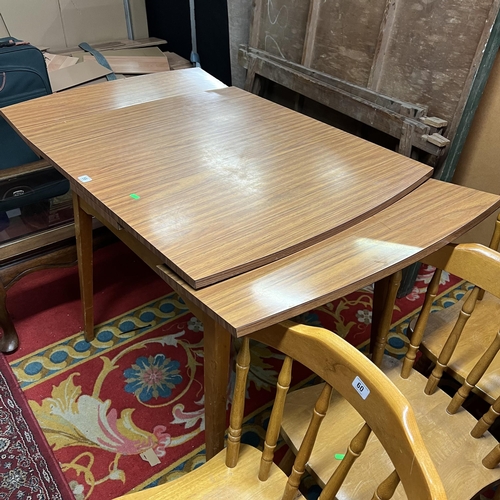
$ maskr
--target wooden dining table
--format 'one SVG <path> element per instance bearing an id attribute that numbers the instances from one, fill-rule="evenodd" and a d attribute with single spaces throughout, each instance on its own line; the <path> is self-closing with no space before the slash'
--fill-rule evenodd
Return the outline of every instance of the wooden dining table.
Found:
<path id="1" fill-rule="evenodd" d="M 88 86 L 0 109 L 1 113 L 33 149 L 69 178 L 73 192 L 80 281 L 86 340 L 94 338 L 92 275 L 92 217 L 98 218 L 179 293 L 204 326 L 205 416 L 207 459 L 223 448 L 226 425 L 226 402 L 231 338 L 243 336 L 293 317 L 371 283 L 379 282 L 451 241 L 500 207 L 499 196 L 433 180 L 430 167 L 242 90 L 226 86 L 198 68 L 149 75 Z"/>

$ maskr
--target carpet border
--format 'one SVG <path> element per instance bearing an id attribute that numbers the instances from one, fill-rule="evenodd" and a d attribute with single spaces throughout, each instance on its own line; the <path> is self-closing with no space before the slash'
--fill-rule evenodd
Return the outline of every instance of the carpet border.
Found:
<path id="1" fill-rule="evenodd" d="M 4 354 L 0 354 L 0 371 L 8 383 L 9 388 L 21 410 L 22 414 L 28 425 L 34 437 L 42 455 L 46 459 L 48 467 L 64 499 L 74 499 L 74 496 L 61 468 L 28 403 L 28 401 L 15 376 Z"/>

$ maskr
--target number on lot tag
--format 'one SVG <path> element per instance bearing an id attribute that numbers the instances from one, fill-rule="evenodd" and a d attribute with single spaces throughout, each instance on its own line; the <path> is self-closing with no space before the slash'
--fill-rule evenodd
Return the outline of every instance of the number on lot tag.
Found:
<path id="1" fill-rule="evenodd" d="M 356 377 L 353 382 L 352 385 L 364 400 L 367 398 L 370 393 L 370 391 L 368 388 L 361 379 L 357 376 Z"/>

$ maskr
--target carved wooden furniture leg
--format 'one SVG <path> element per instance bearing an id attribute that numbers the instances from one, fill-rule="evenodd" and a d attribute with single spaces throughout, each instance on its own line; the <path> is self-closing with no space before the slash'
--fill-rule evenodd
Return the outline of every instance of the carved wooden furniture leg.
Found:
<path id="1" fill-rule="evenodd" d="M 2 282 L 0 280 L 0 328 L 3 332 L 0 338 L 0 352 L 8 353 L 16 350 L 19 344 L 19 341 L 17 333 L 6 307 L 6 291 Z"/>
<path id="2" fill-rule="evenodd" d="M 80 199 L 76 193 L 73 193 L 73 202 L 75 225 L 76 243 L 78 259 L 80 290 L 83 312 L 84 330 L 85 340 L 89 342 L 94 339 L 93 290 L 93 253 L 92 230 L 92 216 L 85 212 L 81 206 Z"/>

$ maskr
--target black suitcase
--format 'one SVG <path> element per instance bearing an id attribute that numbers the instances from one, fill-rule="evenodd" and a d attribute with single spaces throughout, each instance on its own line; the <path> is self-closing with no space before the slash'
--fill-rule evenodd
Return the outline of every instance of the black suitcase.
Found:
<path id="1" fill-rule="evenodd" d="M 27 100 L 47 95 L 52 93 L 51 87 L 43 54 L 38 48 L 11 38 L 0 38 L 0 108 Z M 55 196 L 61 195 L 68 191 L 69 187 L 68 181 L 54 169 L 43 171 L 12 178 L 0 182 L 0 213 Z M 39 160 L 39 158 L 25 143 L 15 131 L 4 119 L 0 117 L 0 171 Z"/>

